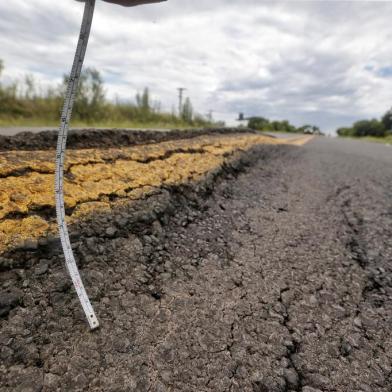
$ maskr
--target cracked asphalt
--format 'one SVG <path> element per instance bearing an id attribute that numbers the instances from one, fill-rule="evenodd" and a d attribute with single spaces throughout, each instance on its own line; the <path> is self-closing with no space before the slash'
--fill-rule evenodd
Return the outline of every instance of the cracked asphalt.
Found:
<path id="1" fill-rule="evenodd" d="M 161 132 L 160 136 L 178 137 L 176 140 L 158 142 L 144 141 L 145 144 L 130 147 L 125 144 L 129 141 L 138 142 L 137 134 L 125 131 L 126 140 L 115 149 L 101 144 L 100 148 L 81 148 L 68 151 L 65 167 L 64 198 L 68 224 L 76 224 L 87 216 L 96 214 L 101 210 L 116 209 L 118 204 L 130 204 L 164 188 L 174 188 L 187 183 L 194 187 L 197 182 L 204 183 L 206 176 L 219 173 L 226 163 L 257 145 L 266 144 L 302 144 L 307 141 L 307 137 L 298 137 L 287 141 L 250 132 L 219 134 L 192 135 L 192 131 L 184 131 L 184 138 L 168 133 Z M 53 191 L 53 182 L 55 170 L 54 150 L 31 150 L 0 152 L 0 255 L 5 251 L 20 247 L 38 245 L 38 241 L 45 241 L 57 232 Z M 95 138 L 87 132 L 74 135 L 83 137 L 85 144 Z M 30 134 L 30 137 L 42 140 L 42 135 Z M 154 137 L 154 133 L 143 133 L 144 138 Z M 102 137 L 105 131 L 98 131 Z M 117 137 L 122 137 L 120 131 Z"/>
<path id="2" fill-rule="evenodd" d="M 8 297 L 2 296 L 0 305 L 11 308 L 0 323 L 0 391 L 181 391 L 320 392 L 390 392 L 392 388 L 392 345 L 391 332 L 392 310 L 392 150 L 386 146 L 325 138 L 317 138 L 303 147 L 278 145 L 259 146 L 226 167 L 221 175 L 209 179 L 207 184 L 167 190 L 147 200 L 139 209 L 137 223 L 121 225 L 128 209 L 97 217 L 78 228 L 82 235 L 73 237 L 73 244 L 87 288 L 102 325 L 98 331 L 89 333 L 62 264 L 61 255 L 54 247 L 32 249 L 31 254 L 17 253 L 12 256 L 30 258 L 31 264 L 6 269 L 1 275 L 1 286 L 9 290 Z M 114 221 L 117 229 L 100 235 L 99 228 Z"/>

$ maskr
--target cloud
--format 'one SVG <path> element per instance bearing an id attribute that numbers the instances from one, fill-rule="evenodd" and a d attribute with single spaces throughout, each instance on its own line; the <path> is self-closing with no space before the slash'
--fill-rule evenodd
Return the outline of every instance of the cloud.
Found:
<path id="1" fill-rule="evenodd" d="M 276 119 L 288 119 L 298 125 L 311 122 L 329 131 L 365 117 L 380 117 L 392 104 L 392 66 L 390 60 L 392 49 L 392 30 L 389 17 L 392 13 L 392 2 L 263 1 L 255 0 L 170 0 L 165 3 L 127 9 L 98 1 L 86 63 L 102 71 L 110 98 L 132 99 L 137 91 L 148 85 L 155 98 L 161 100 L 165 111 L 177 106 L 177 87 L 184 86 L 198 111 L 202 114 L 214 109 L 216 118 L 232 122 L 240 111 L 248 115 L 260 115 Z M 5 82 L 20 77 L 26 73 L 32 73 L 46 85 L 59 82 L 63 74 L 69 72 L 77 39 L 83 5 L 72 0 L 57 2 L 50 0 L 0 2 L 0 39 L 1 55 L 6 64 Z"/>

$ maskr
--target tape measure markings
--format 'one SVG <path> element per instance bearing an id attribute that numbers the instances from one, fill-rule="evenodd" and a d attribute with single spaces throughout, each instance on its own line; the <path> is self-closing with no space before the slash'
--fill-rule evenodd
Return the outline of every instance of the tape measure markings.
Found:
<path id="1" fill-rule="evenodd" d="M 56 160 L 55 189 L 57 223 L 66 264 L 68 271 L 91 329 L 95 329 L 99 327 L 99 323 L 91 304 L 82 281 L 80 275 L 72 249 L 65 217 L 64 195 L 63 190 L 64 170 L 67 136 L 79 80 L 87 48 L 91 28 L 95 5 L 95 0 L 87 0 L 85 5 L 82 24 L 77 47 L 70 77 L 68 83 L 64 104 L 61 116 L 61 121 L 57 143 Z"/>

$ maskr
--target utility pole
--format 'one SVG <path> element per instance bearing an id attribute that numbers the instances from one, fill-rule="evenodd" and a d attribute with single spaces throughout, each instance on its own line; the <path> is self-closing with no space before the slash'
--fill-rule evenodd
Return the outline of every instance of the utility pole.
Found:
<path id="1" fill-rule="evenodd" d="M 181 117 L 183 104 L 183 94 L 186 89 L 186 88 L 181 87 L 177 89 L 179 92 L 179 106 L 178 110 L 179 114 L 179 117 Z"/>
<path id="2" fill-rule="evenodd" d="M 207 114 L 207 118 L 211 123 L 213 119 L 213 115 L 214 111 L 213 110 L 209 110 L 209 112 Z"/>

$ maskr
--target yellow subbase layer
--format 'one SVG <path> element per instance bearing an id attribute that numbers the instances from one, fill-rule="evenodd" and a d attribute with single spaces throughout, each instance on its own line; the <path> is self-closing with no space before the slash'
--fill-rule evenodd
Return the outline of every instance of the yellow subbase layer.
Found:
<path id="1" fill-rule="evenodd" d="M 64 195 L 66 208 L 74 209 L 67 222 L 71 223 L 99 209 L 109 207 L 108 196 L 124 199 L 134 200 L 144 196 L 153 189 L 168 186 L 200 181 L 206 175 L 217 170 L 237 152 L 245 151 L 258 144 L 288 144 L 301 145 L 310 139 L 305 137 L 287 140 L 260 135 L 239 133 L 227 135 L 202 136 L 194 138 L 138 146 L 106 149 L 69 150 L 66 157 Z M 0 153 L 0 253 L 23 244 L 27 240 L 36 240 L 56 232 L 56 225 L 54 220 L 47 221 L 40 212 L 54 210 L 55 206 L 54 191 L 54 151 L 12 151 Z"/>

